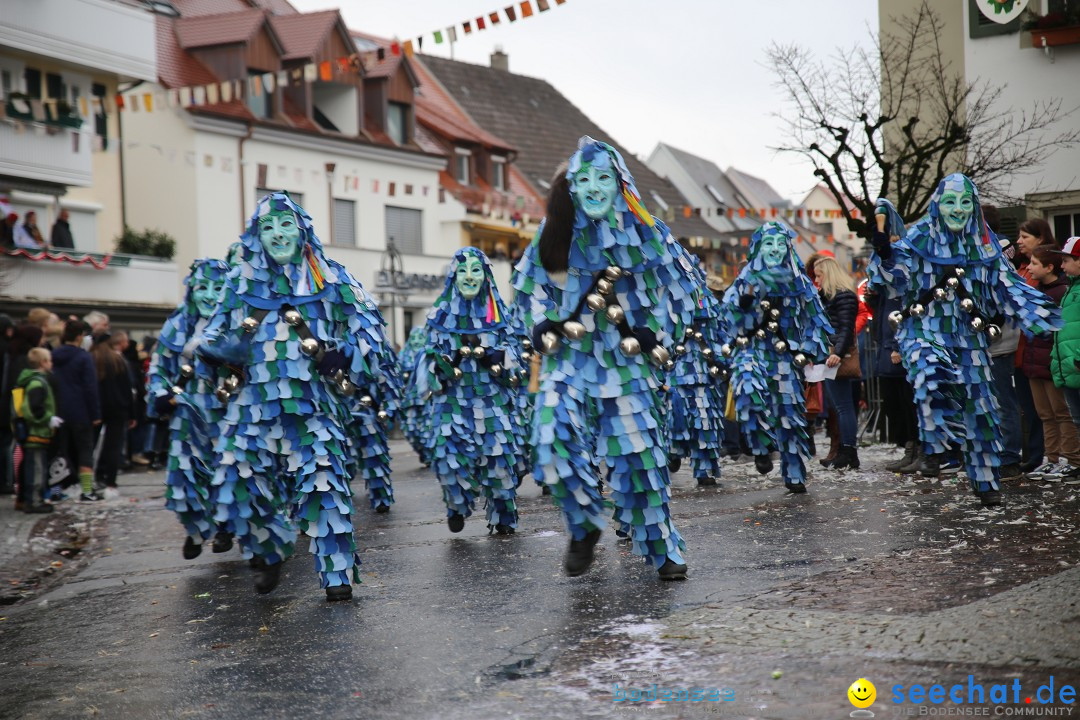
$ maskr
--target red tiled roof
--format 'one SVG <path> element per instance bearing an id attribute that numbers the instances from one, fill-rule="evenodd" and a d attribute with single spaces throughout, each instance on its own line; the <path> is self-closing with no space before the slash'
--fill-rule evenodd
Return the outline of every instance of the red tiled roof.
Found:
<path id="1" fill-rule="evenodd" d="M 385 50 L 385 54 L 383 60 L 378 60 L 376 56 L 364 56 L 366 76 L 375 78 L 392 76 L 397 70 L 404 56 L 401 52 L 395 55 L 391 50 L 392 40 L 375 36 L 350 29 L 350 35 L 377 45 Z"/>
<path id="2" fill-rule="evenodd" d="M 156 33 L 156 62 L 159 79 L 162 85 L 168 88 L 174 88 L 193 85 L 203 85 L 221 80 L 202 63 L 186 52 L 179 46 L 173 28 L 173 19 L 160 15 L 155 17 Z"/>
<path id="3" fill-rule="evenodd" d="M 174 27 L 179 45 L 186 50 L 195 48 L 226 44 L 243 43 L 249 40 L 266 21 L 265 11 L 258 9 L 250 9 L 242 11 L 195 17 L 182 17 L 175 20 Z"/>
<path id="4" fill-rule="evenodd" d="M 191 17 L 236 12 L 252 9 L 252 3 L 245 0 L 170 0 L 183 17 Z"/>
<path id="5" fill-rule="evenodd" d="M 316 54 L 339 18 L 337 9 L 317 12 L 270 17 L 271 26 L 284 45 L 284 60 L 294 60 L 311 58 Z"/>
<path id="6" fill-rule="evenodd" d="M 420 60 L 413 65 L 421 85 L 415 96 L 416 119 L 437 134 L 459 141 L 473 142 L 492 148 L 514 151 L 513 146 L 485 130 L 472 121 L 465 112 L 428 70 Z"/>
<path id="7" fill-rule="evenodd" d="M 414 140 L 419 147 L 426 152 L 434 154 L 445 154 L 445 150 L 424 126 L 420 124 L 415 124 Z"/>

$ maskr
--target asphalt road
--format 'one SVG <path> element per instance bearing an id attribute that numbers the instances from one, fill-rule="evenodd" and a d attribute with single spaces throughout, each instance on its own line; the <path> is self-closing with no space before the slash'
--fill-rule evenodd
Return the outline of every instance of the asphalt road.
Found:
<path id="1" fill-rule="evenodd" d="M 919 715 L 918 703 L 894 704 L 892 687 L 957 682 L 1022 683 L 1018 707 L 1053 675 L 1056 688 L 1080 685 L 1080 516 L 1076 486 L 1021 482 L 1008 487 L 1006 509 L 983 509 L 962 483 L 902 478 L 876 470 L 894 450 L 865 449 L 863 470 L 843 475 L 815 472 L 807 496 L 786 496 L 778 476 L 755 476 L 752 464 L 729 464 L 721 488 L 697 489 L 685 468 L 676 476 L 673 511 L 688 545 L 689 580 L 664 584 L 607 531 L 592 569 L 580 578 L 566 578 L 560 567 L 567 542 L 559 515 L 529 479 L 521 490 L 521 528 L 515 537 L 488 536 L 481 510 L 458 536 L 447 531 L 437 483 L 402 442 L 393 444 L 396 503 L 389 515 L 375 515 L 363 503 L 356 520 L 364 580 L 350 603 L 327 603 L 305 549 L 287 563 L 280 586 L 267 597 L 254 594 L 250 569 L 237 551 L 182 560 L 183 530 L 162 505 L 162 473 L 122 476 L 122 498 L 94 507 L 65 504 L 63 522 L 88 530 L 70 571 L 2 610 L 0 625 L 0 718 L 546 718 L 621 717 L 638 711 L 664 717 L 848 717 L 847 685 L 864 676 L 877 684 L 876 717 Z M 730 700 L 703 702 L 619 701 L 618 692 L 699 686 L 730 690 Z M 1077 712 L 1055 695 L 1055 703 L 1034 709 Z M 987 698 L 965 710 L 1001 711 Z"/>

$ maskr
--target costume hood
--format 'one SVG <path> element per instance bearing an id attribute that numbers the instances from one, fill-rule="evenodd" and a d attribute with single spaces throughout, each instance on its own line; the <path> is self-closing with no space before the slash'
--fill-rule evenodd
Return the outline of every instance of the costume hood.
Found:
<path id="1" fill-rule="evenodd" d="M 908 232 L 906 240 L 912 251 L 928 262 L 941 265 L 952 265 L 969 263 L 984 264 L 995 260 L 1001 255 L 1001 246 L 985 225 L 978 191 L 973 182 L 963 174 L 955 173 L 944 178 L 939 184 L 931 198 L 927 215 L 918 221 Z M 949 230 L 941 216 L 940 199 L 946 191 L 962 191 L 969 186 L 973 194 L 974 208 L 966 226 L 959 233 Z"/>
<path id="2" fill-rule="evenodd" d="M 193 288 L 203 279 L 218 281 L 224 280 L 230 268 L 224 261 L 210 258 L 194 260 L 189 269 L 189 273 L 184 281 L 185 292 L 183 301 L 166 319 L 158 340 L 174 352 L 181 352 L 187 339 L 200 317 L 192 295 Z"/>
<path id="3" fill-rule="evenodd" d="M 805 271 L 804 265 L 794 249 L 796 234 L 785 222 L 771 221 L 760 226 L 753 234 L 750 245 L 747 265 L 741 270 L 728 292 L 734 292 L 739 296 L 745 294 L 749 286 L 763 288 L 768 296 L 801 296 L 808 299 L 817 292 Z M 761 243 L 763 236 L 776 231 L 785 235 L 789 241 L 788 257 L 774 268 L 767 267 L 761 254 Z"/>
<path id="4" fill-rule="evenodd" d="M 490 262 L 484 253 L 475 247 L 466 247 L 457 251 L 452 259 L 443 290 L 427 317 L 427 326 L 449 333 L 477 334 L 505 327 L 508 321 L 508 311 L 499 294 L 494 280 Z M 483 262 L 485 281 L 477 295 L 469 301 L 463 297 L 455 285 L 457 268 L 467 257 L 477 257 Z"/>

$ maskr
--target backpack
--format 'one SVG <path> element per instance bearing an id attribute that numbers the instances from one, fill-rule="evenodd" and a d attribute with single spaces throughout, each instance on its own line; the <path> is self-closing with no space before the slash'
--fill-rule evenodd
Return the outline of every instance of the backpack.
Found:
<path id="1" fill-rule="evenodd" d="M 16 387 L 12 389 L 12 430 L 15 441 L 21 445 L 25 443 L 29 437 L 29 427 L 24 414 L 24 403 L 26 392 L 26 388 L 22 387 Z"/>

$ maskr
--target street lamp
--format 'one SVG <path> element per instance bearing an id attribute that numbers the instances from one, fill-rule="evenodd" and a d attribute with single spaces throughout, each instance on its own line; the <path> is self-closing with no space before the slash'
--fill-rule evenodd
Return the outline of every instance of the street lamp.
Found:
<path id="1" fill-rule="evenodd" d="M 329 241 L 332 246 L 335 242 L 334 233 L 334 209 L 333 184 L 335 173 L 336 163 L 328 162 L 324 164 L 328 189 L 329 217 Z"/>
<path id="2" fill-rule="evenodd" d="M 393 236 L 389 236 L 387 240 L 387 246 L 381 258 L 380 271 L 389 277 L 391 310 L 390 315 L 390 339 L 392 346 L 396 341 L 396 302 L 399 279 L 404 272 L 402 257 L 395 245 Z"/>

